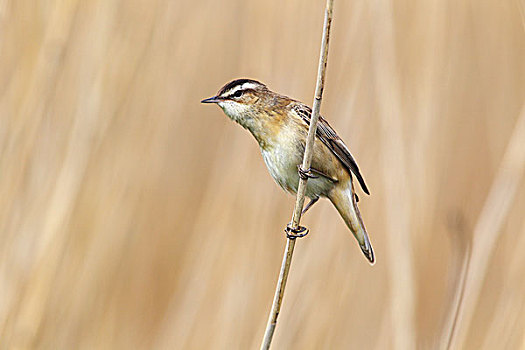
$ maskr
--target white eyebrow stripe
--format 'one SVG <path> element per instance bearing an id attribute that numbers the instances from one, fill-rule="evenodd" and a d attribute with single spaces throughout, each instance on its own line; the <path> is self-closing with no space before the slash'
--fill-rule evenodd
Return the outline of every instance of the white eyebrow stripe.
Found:
<path id="1" fill-rule="evenodd" d="M 238 85 L 226 92 L 227 93 L 223 95 L 226 97 L 228 97 L 232 95 L 236 92 L 240 90 L 256 89 L 257 85 L 253 83 L 248 82 L 240 85 Z"/>
<path id="2" fill-rule="evenodd" d="M 242 90 L 253 89 L 254 89 L 258 86 L 256 84 L 249 82 L 242 84 L 241 87 Z"/>
<path id="3" fill-rule="evenodd" d="M 227 92 L 225 95 L 228 96 L 230 96 L 234 94 L 234 93 L 242 88 L 242 85 L 238 85 L 228 91 Z"/>

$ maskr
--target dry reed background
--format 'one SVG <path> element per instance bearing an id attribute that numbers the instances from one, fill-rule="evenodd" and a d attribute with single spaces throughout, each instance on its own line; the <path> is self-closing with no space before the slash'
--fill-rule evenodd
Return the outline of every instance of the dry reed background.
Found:
<path id="1" fill-rule="evenodd" d="M 244 76 L 262 80 L 275 90 L 308 102 L 312 99 L 323 16 L 324 1 L 157 1 L 131 0 L 53 1 L 1 0 L 0 5 L 0 349 L 256 349 L 262 336 L 285 241 L 283 231 L 295 199 L 282 193 L 268 175 L 253 137 L 231 122 L 215 107 L 199 105 L 200 99 L 211 96 L 226 80 Z M 519 155 L 501 167 L 510 137 L 517 132 L 518 118 L 525 119 L 525 35 L 523 2 L 494 0 L 336 1 L 323 112 L 353 150 L 373 195 L 361 195 L 361 210 L 375 246 L 378 263 L 371 269 L 331 204 L 323 200 L 304 218 L 312 234 L 298 243 L 274 345 L 275 349 L 440 349 L 446 346 L 465 259 L 472 250 L 473 233 L 484 215 L 500 209 L 501 225 L 496 224 L 495 241 L 482 248 L 487 269 L 475 291 L 467 289 L 464 299 L 471 301 L 473 313 L 459 321 L 456 347 L 472 349 L 516 349 L 525 347 L 525 184 Z M 525 147 L 525 136 L 513 139 L 518 155 Z M 492 187 L 500 193 L 485 201 Z M 504 180 L 516 186 L 496 186 Z M 513 176 L 497 177 L 508 170 Z"/>

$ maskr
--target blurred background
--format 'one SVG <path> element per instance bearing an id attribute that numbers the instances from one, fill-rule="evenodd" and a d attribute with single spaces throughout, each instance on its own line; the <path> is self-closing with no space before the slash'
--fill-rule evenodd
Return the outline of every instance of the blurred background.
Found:
<path id="1" fill-rule="evenodd" d="M 198 103 L 233 78 L 250 77 L 266 83 L 272 89 L 311 104 L 315 83 L 325 1 L 289 1 L 45 0 L 1 0 L 0 15 L 0 349 L 256 349 L 262 339 L 285 244 L 283 229 L 290 218 L 295 199 L 272 182 L 253 137 L 225 117 L 218 107 Z M 374 245 L 378 263 L 371 268 L 330 202 L 321 200 L 302 220 L 312 234 L 298 241 L 274 343 L 274 349 L 517 349 L 525 347 L 525 183 L 523 176 L 525 141 L 525 40 L 523 0 L 444 0 L 438 1 L 380 0 L 372 1 L 336 1 L 322 113 L 350 147 L 372 192 L 370 197 L 359 191 L 361 211 Z"/>

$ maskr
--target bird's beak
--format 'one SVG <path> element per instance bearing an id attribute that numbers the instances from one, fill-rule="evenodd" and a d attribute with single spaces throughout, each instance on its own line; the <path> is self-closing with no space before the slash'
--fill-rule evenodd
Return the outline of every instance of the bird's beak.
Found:
<path id="1" fill-rule="evenodd" d="M 215 97 L 212 97 L 202 100 L 201 103 L 216 103 L 220 102 L 220 100 L 218 96 L 213 96 Z"/>

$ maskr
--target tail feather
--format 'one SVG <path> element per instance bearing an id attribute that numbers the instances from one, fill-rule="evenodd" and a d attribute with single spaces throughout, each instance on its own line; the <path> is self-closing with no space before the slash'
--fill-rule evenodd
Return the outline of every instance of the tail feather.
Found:
<path id="1" fill-rule="evenodd" d="M 346 185 L 342 183 L 331 191 L 329 198 L 336 208 L 352 233 L 357 240 L 363 253 L 372 265 L 375 263 L 375 258 L 372 246 L 358 207 L 353 185 L 351 178 Z"/>

